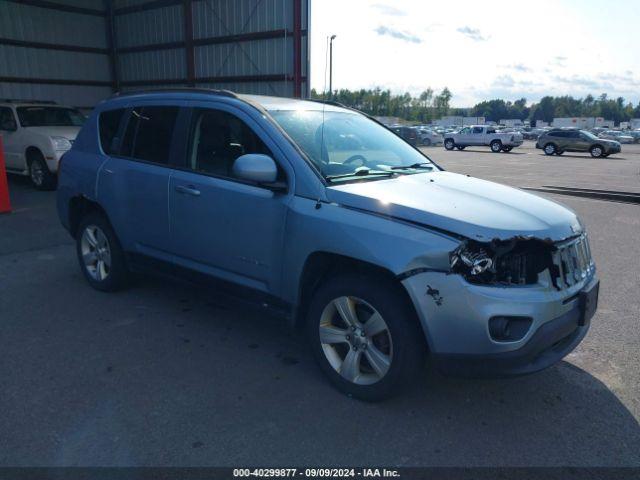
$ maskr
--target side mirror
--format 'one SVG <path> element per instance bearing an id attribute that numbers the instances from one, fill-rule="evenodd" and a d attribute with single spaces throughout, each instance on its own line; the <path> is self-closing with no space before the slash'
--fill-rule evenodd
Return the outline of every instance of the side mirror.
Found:
<path id="1" fill-rule="evenodd" d="M 237 158 L 234 163 L 232 168 L 232 172 L 234 176 L 240 179 L 263 184 L 271 184 L 276 182 L 278 173 L 275 161 L 267 155 L 261 154 L 246 154 Z"/>

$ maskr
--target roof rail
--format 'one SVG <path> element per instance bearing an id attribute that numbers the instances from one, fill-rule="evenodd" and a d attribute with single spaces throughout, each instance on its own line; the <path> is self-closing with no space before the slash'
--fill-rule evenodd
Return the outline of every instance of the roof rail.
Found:
<path id="1" fill-rule="evenodd" d="M 20 103 L 41 104 L 56 105 L 57 103 L 56 101 L 50 100 L 23 99 L 21 99 L 0 98 L 0 102 L 3 103 Z"/>
<path id="2" fill-rule="evenodd" d="M 335 106 L 348 109 L 357 110 L 357 109 L 350 107 L 347 106 L 339 102 L 334 101 L 330 100 L 315 99 L 311 98 L 308 98 L 303 100 L 319 103 Z"/>
<path id="3" fill-rule="evenodd" d="M 239 98 L 234 92 L 227 90 L 192 87 L 184 87 L 182 88 L 162 88 L 146 89 L 126 91 L 120 91 L 113 94 L 110 98 L 117 98 L 136 95 L 160 93 L 198 93 L 218 95 L 233 98 Z"/>

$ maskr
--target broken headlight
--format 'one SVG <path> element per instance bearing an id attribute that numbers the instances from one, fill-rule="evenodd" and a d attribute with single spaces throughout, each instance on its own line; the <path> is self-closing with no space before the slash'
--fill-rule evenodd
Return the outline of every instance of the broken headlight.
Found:
<path id="1" fill-rule="evenodd" d="M 507 241 L 494 241 L 483 243 L 470 240 L 464 241 L 450 255 L 450 264 L 451 272 L 460 274 L 471 283 L 510 285 L 524 285 L 538 283 L 538 274 L 546 269 L 553 271 L 551 252 L 554 247 L 547 242 L 534 239 L 515 238 Z"/>
<path id="2" fill-rule="evenodd" d="M 468 244 L 464 243 L 452 253 L 450 259 L 450 264 L 452 271 L 460 273 L 467 273 L 473 276 L 479 275 L 490 269 L 493 265 L 493 260 L 487 252 L 481 247 L 470 248 Z"/>

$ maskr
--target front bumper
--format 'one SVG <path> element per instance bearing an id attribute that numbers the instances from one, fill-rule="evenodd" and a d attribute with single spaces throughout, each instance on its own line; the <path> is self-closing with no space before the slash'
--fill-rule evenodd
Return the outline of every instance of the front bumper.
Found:
<path id="1" fill-rule="evenodd" d="M 609 146 L 605 146 L 605 152 L 608 154 L 620 153 L 621 151 L 621 146 L 619 145 L 607 145 Z"/>
<path id="2" fill-rule="evenodd" d="M 56 173 L 58 169 L 59 163 L 62 156 L 70 150 L 55 150 L 51 156 L 51 154 L 45 155 L 45 161 L 50 172 L 52 173 Z"/>
<path id="3" fill-rule="evenodd" d="M 589 321 L 581 326 L 580 292 L 594 287 L 599 282 L 595 274 L 580 283 L 561 291 L 545 286 L 502 287 L 471 285 L 460 276 L 433 272 L 427 272 L 402 280 L 415 306 L 426 336 L 434 364 L 442 373 L 460 376 L 504 377 L 532 373 L 548 367 L 561 360 L 579 344 L 589 330 Z M 489 333 L 489 319 L 495 316 L 507 316 L 528 317 L 533 320 L 526 334 L 518 341 L 495 341 Z"/>

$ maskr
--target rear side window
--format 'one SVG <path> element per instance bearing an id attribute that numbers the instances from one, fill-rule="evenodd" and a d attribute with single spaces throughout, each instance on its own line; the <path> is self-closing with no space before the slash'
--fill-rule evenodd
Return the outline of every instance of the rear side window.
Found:
<path id="1" fill-rule="evenodd" d="M 121 153 L 126 156 L 137 159 L 160 164 L 168 164 L 172 137 L 174 128 L 179 111 L 179 107 L 157 106 L 136 107 L 131 114 L 124 137 L 123 146 Z"/>
<path id="2" fill-rule="evenodd" d="M 99 116 L 99 133 L 102 150 L 108 155 L 112 153 L 117 149 L 117 145 L 114 141 L 118 131 L 120 123 L 125 112 L 125 109 L 117 109 L 102 112 Z"/>

